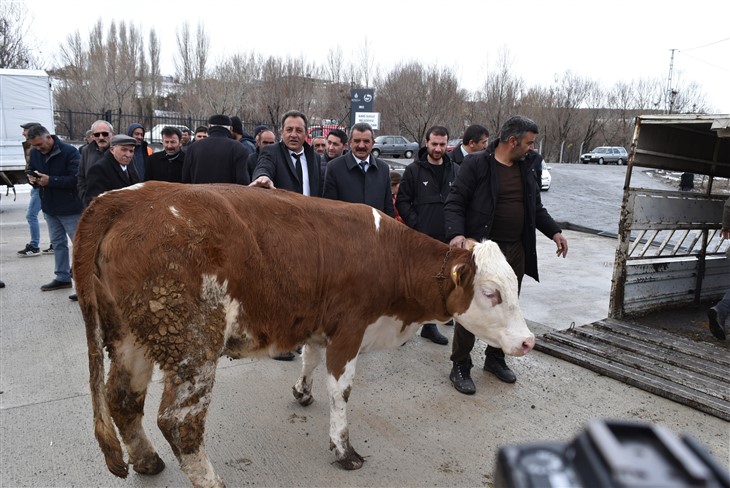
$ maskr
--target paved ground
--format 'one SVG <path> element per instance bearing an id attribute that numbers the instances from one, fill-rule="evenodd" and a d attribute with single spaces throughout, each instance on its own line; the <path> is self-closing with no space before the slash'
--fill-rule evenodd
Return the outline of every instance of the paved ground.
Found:
<path id="1" fill-rule="evenodd" d="M 340 471 L 328 446 L 328 411 L 323 370 L 315 378 L 315 403 L 305 408 L 295 403 L 290 389 L 298 375 L 299 363 L 283 363 L 270 360 L 221 360 L 205 438 L 214 467 L 230 486 L 491 486 L 495 454 L 500 445 L 548 440 L 569 441 L 593 418 L 609 418 L 661 423 L 677 433 L 686 432 L 700 440 L 724 466 L 730 465 L 730 428 L 727 422 L 537 352 L 509 361 L 520 379 L 510 386 L 475 368 L 476 396 L 459 395 L 448 382 L 450 348 L 416 338 L 399 349 L 362 355 L 349 405 L 350 434 L 354 446 L 368 461 L 359 472 Z M 0 277 L 8 286 L 0 294 L 0 486 L 117 486 L 140 487 L 187 486 L 187 482 L 153 420 L 162 388 L 156 378 L 150 388 L 145 427 L 169 468 L 155 478 L 133 474 L 125 481 L 109 475 L 93 436 L 84 330 L 77 304 L 69 301 L 67 290 L 42 293 L 38 287 L 52 278 L 53 256 L 20 259 L 14 255 L 28 240 L 24 217 L 28 194 L 22 189 L 16 202 L 3 196 L 0 206 Z M 553 242 L 539 238 L 542 283 L 526 280 L 521 305 L 535 333 L 586 323 L 606 317 L 615 240 L 566 230 L 571 247 L 568 259 L 555 258 Z M 550 197 L 557 198 L 563 172 L 555 170 Z M 473 356 L 477 365 L 483 359 L 482 346 Z M 42 221 L 42 246 L 47 244 L 47 232 Z"/>

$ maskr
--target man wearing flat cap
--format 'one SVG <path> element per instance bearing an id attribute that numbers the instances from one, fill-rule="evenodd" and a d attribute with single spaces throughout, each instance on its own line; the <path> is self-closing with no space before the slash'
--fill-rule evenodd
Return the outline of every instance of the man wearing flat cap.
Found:
<path id="1" fill-rule="evenodd" d="M 134 152 L 137 143 L 134 138 L 123 134 L 118 134 L 111 138 L 110 148 L 102 159 L 89 168 L 86 180 L 87 188 L 83 204 L 88 205 L 95 197 L 107 191 L 123 188 L 141 182 L 140 178 L 133 164 Z"/>
<path id="2" fill-rule="evenodd" d="M 182 183 L 229 183 L 246 185 L 250 184 L 250 177 L 245 164 L 249 154 L 243 145 L 231 137 L 231 119 L 225 115 L 214 115 L 209 118 L 208 137 L 197 141 L 189 147 L 186 153 L 182 176 Z"/>

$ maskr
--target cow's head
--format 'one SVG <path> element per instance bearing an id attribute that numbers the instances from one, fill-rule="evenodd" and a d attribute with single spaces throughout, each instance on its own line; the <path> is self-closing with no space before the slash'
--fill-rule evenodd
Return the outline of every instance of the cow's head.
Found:
<path id="1" fill-rule="evenodd" d="M 459 323 L 476 336 L 494 347 L 501 348 L 507 355 L 520 356 L 528 353 L 535 345 L 535 337 L 529 330 L 519 307 L 518 286 L 516 275 L 497 245 L 490 240 L 474 245 L 472 250 L 473 262 L 466 264 L 458 264 L 452 267 L 450 277 L 455 285 L 447 300 L 447 307 Z M 463 301 L 472 294 L 470 302 Z"/>

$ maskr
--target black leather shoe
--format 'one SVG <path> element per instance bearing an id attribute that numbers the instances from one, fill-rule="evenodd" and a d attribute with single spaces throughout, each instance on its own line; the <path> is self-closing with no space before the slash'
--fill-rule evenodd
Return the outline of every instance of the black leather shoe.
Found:
<path id="1" fill-rule="evenodd" d="M 292 352 L 286 352 L 273 357 L 272 358 L 272 359 L 280 361 L 291 361 L 295 358 L 295 354 Z"/>
<path id="2" fill-rule="evenodd" d="M 474 394 L 476 390 L 475 385 L 470 375 L 470 372 L 472 365 L 471 361 L 467 361 L 460 363 L 454 363 L 449 378 L 455 389 L 461 393 L 469 395 Z"/>
<path id="3" fill-rule="evenodd" d="M 69 299 L 72 301 L 78 301 L 78 297 L 77 294 L 73 294 L 69 296 Z"/>
<path id="4" fill-rule="evenodd" d="M 447 345 L 449 341 L 447 337 L 440 333 L 436 325 L 437 324 L 423 324 L 420 335 L 425 338 L 426 338 L 437 344 L 443 345 Z"/>
<path id="5" fill-rule="evenodd" d="M 497 353 L 490 351 L 488 348 L 483 369 L 494 374 L 500 380 L 507 383 L 513 383 L 516 381 L 516 377 L 514 373 L 506 364 L 504 357 L 504 353 L 500 350 L 496 349 Z"/>
<path id="6" fill-rule="evenodd" d="M 707 313 L 709 321 L 709 327 L 711 332 L 717 339 L 722 340 L 726 340 L 726 336 L 724 328 L 724 324 L 718 319 L 720 318 L 717 309 L 714 307 L 708 309 Z"/>
<path id="7" fill-rule="evenodd" d="M 41 286 L 41 291 L 51 291 L 55 290 L 71 288 L 73 283 L 69 282 L 62 282 L 55 279 L 51 282 Z"/>

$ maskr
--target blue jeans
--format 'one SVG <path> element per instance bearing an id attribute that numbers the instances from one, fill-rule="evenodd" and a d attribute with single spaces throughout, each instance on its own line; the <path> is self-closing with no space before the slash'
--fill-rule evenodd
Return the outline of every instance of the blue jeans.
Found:
<path id="1" fill-rule="evenodd" d="M 40 241 L 40 227 L 38 217 L 38 215 L 41 210 L 41 201 L 39 192 L 39 188 L 32 188 L 30 194 L 30 199 L 27 210 L 26 217 L 30 230 L 30 245 L 38 249 Z"/>
<path id="2" fill-rule="evenodd" d="M 44 212 L 44 217 L 47 223 L 50 241 L 54 248 L 55 270 L 56 280 L 62 282 L 72 282 L 71 274 L 68 241 L 67 237 L 73 240 L 77 225 L 81 214 L 56 216 Z"/>

